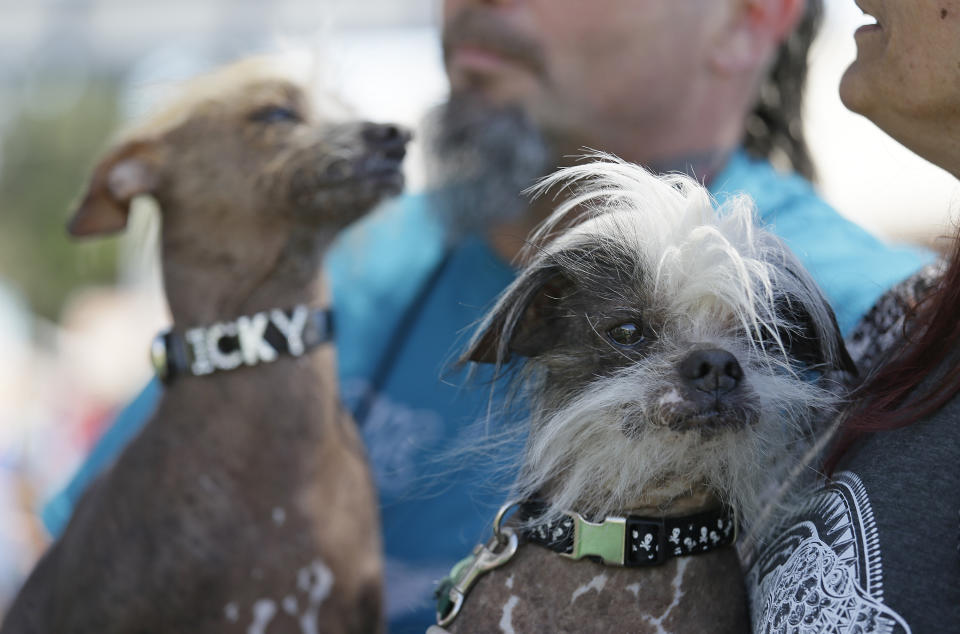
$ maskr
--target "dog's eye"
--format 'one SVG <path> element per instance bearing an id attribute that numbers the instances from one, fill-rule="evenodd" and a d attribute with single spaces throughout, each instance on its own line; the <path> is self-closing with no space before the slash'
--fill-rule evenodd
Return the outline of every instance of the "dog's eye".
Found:
<path id="1" fill-rule="evenodd" d="M 644 340 L 643 332 L 640 326 L 632 322 L 628 322 L 615 326 L 607 331 L 607 336 L 616 344 L 622 346 L 632 346 L 638 344 Z"/>
<path id="2" fill-rule="evenodd" d="M 262 123 L 293 122 L 298 122 L 302 121 L 300 115 L 294 110 L 287 107 L 274 105 L 265 107 L 255 111 L 249 116 L 250 120 Z"/>

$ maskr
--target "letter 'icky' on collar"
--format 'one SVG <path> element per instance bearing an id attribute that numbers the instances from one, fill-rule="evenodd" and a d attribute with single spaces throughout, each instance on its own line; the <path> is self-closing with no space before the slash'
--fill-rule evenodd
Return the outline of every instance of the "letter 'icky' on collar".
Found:
<path id="1" fill-rule="evenodd" d="M 157 377 L 168 384 L 179 375 L 202 376 L 224 371 L 276 361 L 281 355 L 300 356 L 309 350 L 332 339 L 334 329 L 331 310 L 313 309 L 300 305 L 288 310 L 274 309 L 207 326 L 188 328 L 182 338 L 169 330 L 158 334 L 151 346 L 151 359 Z"/>

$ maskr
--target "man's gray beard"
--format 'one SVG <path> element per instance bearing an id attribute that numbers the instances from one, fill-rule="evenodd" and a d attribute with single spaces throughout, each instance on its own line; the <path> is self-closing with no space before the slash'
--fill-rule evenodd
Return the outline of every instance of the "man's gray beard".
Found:
<path id="1" fill-rule="evenodd" d="M 453 96 L 428 114 L 423 125 L 425 135 L 427 183 L 436 201 L 435 210 L 447 224 L 451 237 L 483 233 L 496 225 L 522 216 L 529 202 L 522 192 L 548 173 L 551 163 L 551 153 L 544 137 L 527 115 L 518 107 L 495 107 L 472 95 Z"/>

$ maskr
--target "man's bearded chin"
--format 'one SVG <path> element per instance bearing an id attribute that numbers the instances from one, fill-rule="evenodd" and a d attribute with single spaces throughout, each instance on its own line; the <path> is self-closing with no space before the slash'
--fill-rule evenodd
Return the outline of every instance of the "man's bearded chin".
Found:
<path id="1" fill-rule="evenodd" d="M 468 92 L 451 96 L 449 100 L 428 113 L 425 125 L 427 183 L 438 199 L 437 210 L 448 227 L 451 237 L 458 238 L 468 234 L 480 234 L 498 224 L 522 216 L 529 201 L 520 193 L 549 172 L 553 156 L 542 133 L 519 106 L 494 106 L 480 96 Z"/>

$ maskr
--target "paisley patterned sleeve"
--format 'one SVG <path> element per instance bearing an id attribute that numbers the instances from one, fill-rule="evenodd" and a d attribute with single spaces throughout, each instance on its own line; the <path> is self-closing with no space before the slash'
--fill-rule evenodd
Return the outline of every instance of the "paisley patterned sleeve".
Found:
<path id="1" fill-rule="evenodd" d="M 857 325 L 846 341 L 848 351 L 860 370 L 862 376 L 879 366 L 904 338 L 905 325 L 908 330 L 907 318 L 936 284 L 944 271 L 945 262 L 938 261 L 923 268 L 885 293 L 880 298 Z"/>

